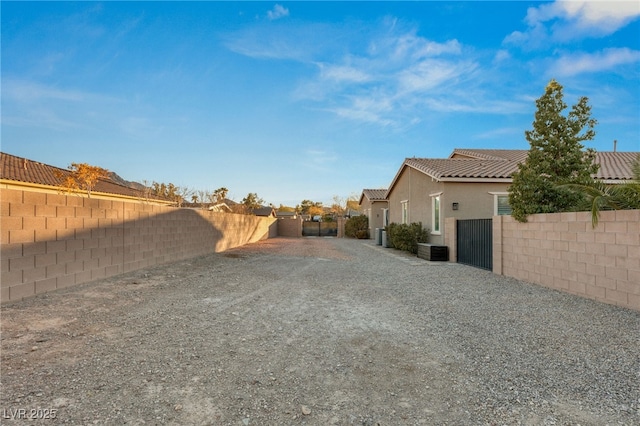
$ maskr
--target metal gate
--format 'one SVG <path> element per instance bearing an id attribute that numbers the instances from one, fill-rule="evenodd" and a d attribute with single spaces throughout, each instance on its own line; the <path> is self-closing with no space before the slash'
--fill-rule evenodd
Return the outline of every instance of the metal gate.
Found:
<path id="1" fill-rule="evenodd" d="M 484 269 L 492 270 L 492 219 L 475 219 L 471 220 L 457 220 L 457 262 Z"/>
<path id="2" fill-rule="evenodd" d="M 325 222 L 307 221 L 303 221 L 302 236 L 314 236 L 318 237 L 333 236 L 337 236 L 337 222 Z"/>

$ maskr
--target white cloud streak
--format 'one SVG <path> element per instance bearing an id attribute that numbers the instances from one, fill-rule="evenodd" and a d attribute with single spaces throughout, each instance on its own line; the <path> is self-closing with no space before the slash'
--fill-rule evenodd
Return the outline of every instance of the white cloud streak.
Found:
<path id="1" fill-rule="evenodd" d="M 592 73 L 604 71 L 612 71 L 619 67 L 640 62 L 640 51 L 633 50 L 626 48 L 614 48 L 590 54 L 588 53 L 577 53 L 564 56 L 555 62 L 548 71 L 548 74 L 552 76 L 571 76 L 584 73 Z"/>
<path id="2" fill-rule="evenodd" d="M 529 8 L 525 20 L 528 26 L 524 32 L 516 31 L 507 36 L 504 41 L 507 44 L 512 44 L 534 49 L 544 47 L 553 42 L 565 42 L 590 37 L 603 37 L 614 33 L 632 21 L 640 17 L 640 8 L 637 1 L 557 1 L 553 3 L 546 3 L 536 7 Z"/>

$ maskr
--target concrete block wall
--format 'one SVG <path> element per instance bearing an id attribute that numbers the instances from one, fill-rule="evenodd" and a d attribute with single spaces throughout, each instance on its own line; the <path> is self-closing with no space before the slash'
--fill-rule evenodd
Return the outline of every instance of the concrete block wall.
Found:
<path id="1" fill-rule="evenodd" d="M 282 218 L 278 219 L 277 224 L 277 228 L 278 236 L 285 237 L 302 237 L 302 227 L 303 219 L 299 216 L 295 218 Z"/>
<path id="2" fill-rule="evenodd" d="M 276 219 L 160 206 L 141 203 L 88 198 L 71 195 L 51 194 L 29 191 L 3 189 L 0 196 L 0 302 L 14 301 L 37 294 L 87 282 L 154 265 L 225 250 L 277 235 Z"/>
<path id="3" fill-rule="evenodd" d="M 640 210 L 602 211 L 598 227 L 592 229 L 590 212 L 531 215 L 527 223 L 519 223 L 509 216 L 494 216 L 493 255 L 494 272 L 562 291 L 640 311 Z"/>

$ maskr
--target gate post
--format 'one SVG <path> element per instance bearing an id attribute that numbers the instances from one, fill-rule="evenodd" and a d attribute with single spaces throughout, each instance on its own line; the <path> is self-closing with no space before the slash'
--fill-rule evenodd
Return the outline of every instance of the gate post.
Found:
<path id="1" fill-rule="evenodd" d="M 444 244 L 449 247 L 449 262 L 457 263 L 457 219 L 453 217 L 446 217 L 445 220 L 445 233 Z"/>
<path id="2" fill-rule="evenodd" d="M 337 220 L 337 238 L 344 238 L 344 227 L 346 220 L 344 217 L 338 217 Z"/>
<path id="3" fill-rule="evenodd" d="M 503 251 L 502 242 L 503 216 L 494 216 L 492 223 L 492 231 L 493 235 L 492 239 L 493 249 L 492 247 L 493 266 L 493 270 L 492 272 L 499 275 L 503 275 L 502 259 Z"/>

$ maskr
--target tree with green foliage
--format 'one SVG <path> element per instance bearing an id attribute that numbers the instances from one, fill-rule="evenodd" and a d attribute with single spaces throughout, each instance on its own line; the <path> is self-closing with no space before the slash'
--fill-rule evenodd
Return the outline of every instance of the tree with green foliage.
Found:
<path id="1" fill-rule="evenodd" d="M 241 203 L 244 207 L 246 212 L 249 213 L 256 209 L 260 208 L 264 202 L 264 200 L 258 197 L 257 193 L 248 193 L 246 197 L 242 201 Z"/>
<path id="2" fill-rule="evenodd" d="M 576 210 L 583 200 L 583 195 L 562 185 L 568 184 L 589 184 L 592 180 L 591 175 L 597 172 L 598 166 L 595 162 L 595 151 L 591 149 L 584 149 L 582 142 L 592 140 L 595 135 L 594 127 L 598 122 L 591 117 L 591 108 L 588 104 L 588 97 L 581 97 L 565 117 L 562 112 L 568 107 L 563 100 L 563 87 L 553 79 L 547 86 L 544 93 L 536 102 L 537 109 L 533 123 L 533 129 L 525 132 L 525 136 L 530 145 L 526 161 L 520 164 L 513 176 L 513 182 L 509 189 L 509 200 L 512 210 L 512 217 L 521 222 L 526 222 L 528 215 L 539 213 L 550 213 Z"/>
<path id="3" fill-rule="evenodd" d="M 305 199 L 301 203 L 296 209 L 302 214 L 313 216 L 320 215 L 324 214 L 323 203 L 321 202 L 314 202 L 310 200 Z"/>

